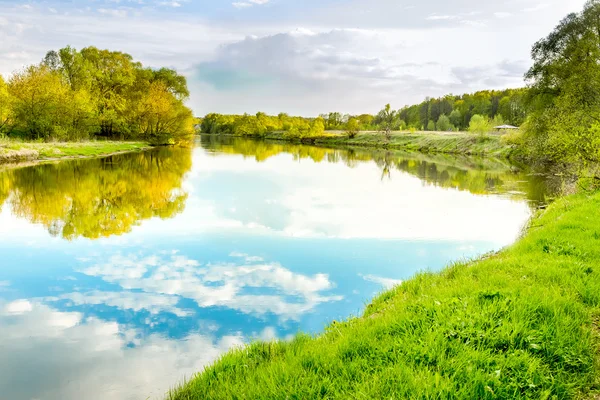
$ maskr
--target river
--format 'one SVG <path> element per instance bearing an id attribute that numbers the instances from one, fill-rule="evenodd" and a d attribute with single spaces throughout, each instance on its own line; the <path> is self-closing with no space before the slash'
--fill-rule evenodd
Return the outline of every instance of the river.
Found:
<path id="1" fill-rule="evenodd" d="M 162 399 L 167 390 L 197 372 L 228 349 L 255 340 L 288 339 L 298 332 L 318 333 L 330 322 L 359 315 L 371 298 L 422 271 L 438 271 L 452 261 L 469 259 L 514 243 L 535 207 L 546 200 L 545 184 L 504 161 L 454 156 L 431 156 L 379 150 L 339 149 L 204 136 L 191 149 L 163 149 L 90 160 L 79 160 L 0 170 L 0 400 Z"/>

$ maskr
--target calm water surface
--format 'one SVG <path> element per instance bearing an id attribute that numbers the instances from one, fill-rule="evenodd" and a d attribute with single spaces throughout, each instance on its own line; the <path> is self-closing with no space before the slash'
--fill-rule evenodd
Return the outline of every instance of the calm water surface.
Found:
<path id="1" fill-rule="evenodd" d="M 382 151 L 340 150 L 203 137 L 194 149 L 164 149 L 97 160 L 75 161 L 0 171 L 0 400 L 140 399 L 161 398 L 170 387 L 198 371 L 228 349 L 255 339 L 285 339 L 301 331 L 318 332 L 330 321 L 359 314 L 371 297 L 422 270 L 439 270 L 451 260 L 472 257 L 513 243 L 530 214 L 532 205 L 544 200 L 544 185 L 500 161 L 450 157 L 430 157 Z"/>

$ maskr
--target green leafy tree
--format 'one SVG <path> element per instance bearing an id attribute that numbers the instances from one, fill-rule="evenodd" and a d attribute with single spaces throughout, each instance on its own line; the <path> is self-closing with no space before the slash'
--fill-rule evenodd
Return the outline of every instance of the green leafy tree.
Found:
<path id="1" fill-rule="evenodd" d="M 112 137 L 119 137 L 130 133 L 125 118 L 128 102 L 128 96 L 137 78 L 137 70 L 141 68 L 141 64 L 135 63 L 130 55 L 122 52 L 113 52 L 106 50 L 100 50 L 94 47 L 89 47 L 81 50 L 81 55 L 86 65 L 86 69 L 91 77 L 90 91 L 93 98 L 97 99 L 96 108 L 97 119 L 101 136 Z"/>
<path id="2" fill-rule="evenodd" d="M 438 131 L 449 131 L 453 128 L 450 121 L 449 117 L 445 115 L 441 115 L 438 120 L 436 126 Z"/>
<path id="3" fill-rule="evenodd" d="M 540 40 L 533 46 L 532 53 L 534 64 L 526 75 L 531 87 L 528 98 L 529 106 L 532 110 L 524 130 L 525 150 L 533 158 L 551 163 L 568 163 L 588 165 L 599 161 L 598 132 L 597 127 L 600 116 L 600 2 L 596 0 L 586 2 L 583 12 L 568 14 L 547 37 Z"/>
<path id="4" fill-rule="evenodd" d="M 349 138 L 352 139 L 356 137 L 357 136 L 360 129 L 360 123 L 358 119 L 356 118 L 350 118 L 347 123 L 346 126 L 346 132 Z"/>
<path id="5" fill-rule="evenodd" d="M 361 130 L 374 130 L 374 121 L 375 117 L 373 115 L 367 114 L 362 114 L 357 117 L 359 121 L 361 126 Z"/>
<path id="6" fill-rule="evenodd" d="M 501 114 L 497 114 L 492 120 L 491 122 L 491 126 L 493 127 L 505 125 L 505 121 L 502 115 Z"/>
<path id="7" fill-rule="evenodd" d="M 460 128 L 462 124 L 462 115 L 460 111 L 461 110 L 455 109 L 450 113 L 449 117 L 450 123 L 454 126 L 458 128 Z"/>
<path id="8" fill-rule="evenodd" d="M 381 131 L 385 134 L 387 140 L 389 140 L 391 136 L 391 132 L 399 116 L 397 111 L 391 109 L 391 105 L 387 104 L 378 114 L 374 120 L 375 123 L 379 126 Z"/>
<path id="9" fill-rule="evenodd" d="M 436 130 L 436 126 L 434 121 L 432 120 L 430 120 L 427 125 L 427 128 L 425 128 L 429 131 L 434 131 Z"/>
<path id="10" fill-rule="evenodd" d="M 323 134 L 325 130 L 325 121 L 321 118 L 317 118 L 311 123 L 309 131 L 309 137 L 317 137 L 323 135 Z"/>
<path id="11" fill-rule="evenodd" d="M 478 134 L 483 135 L 490 133 L 492 129 L 492 125 L 490 120 L 486 117 L 476 114 L 471 118 L 469 126 L 469 132 Z"/>
<path id="12" fill-rule="evenodd" d="M 0 74 L 0 137 L 4 136 L 9 130 L 9 126 L 12 114 L 12 102 L 10 94 L 9 95 L 8 87 L 2 76 Z"/>
<path id="13" fill-rule="evenodd" d="M 74 140 L 85 139 L 89 137 L 89 126 L 93 108 L 91 98 L 85 91 L 72 91 L 68 85 L 64 83 L 59 74 L 43 65 L 39 66 L 32 66 L 21 72 L 14 74 L 9 85 L 9 91 L 12 97 L 13 119 L 14 128 L 21 132 L 27 138 L 65 140 Z"/>
<path id="14" fill-rule="evenodd" d="M 144 139 L 157 144 L 180 143 L 190 140 L 194 131 L 194 119 L 190 109 L 183 104 L 189 95 L 186 79 L 173 70 L 165 68 L 156 70 L 145 68 L 128 54 L 89 47 L 79 51 L 70 47 L 48 52 L 40 64 L 31 66 L 12 76 L 7 87 L 11 105 L 10 132 L 28 138 L 51 140 L 82 140 L 96 135 L 116 139 Z M 214 128 L 228 124 L 230 119 L 225 117 L 217 124 L 214 119 L 203 122 L 204 126 L 214 123 Z"/>
<path id="15" fill-rule="evenodd" d="M 139 128 L 144 138 L 155 144 L 178 144 L 189 141 L 194 132 L 193 124 L 194 120 L 191 110 L 185 107 L 182 102 L 172 95 L 168 87 L 163 82 L 155 82 L 150 85 L 149 90 L 139 104 L 138 112 Z"/>

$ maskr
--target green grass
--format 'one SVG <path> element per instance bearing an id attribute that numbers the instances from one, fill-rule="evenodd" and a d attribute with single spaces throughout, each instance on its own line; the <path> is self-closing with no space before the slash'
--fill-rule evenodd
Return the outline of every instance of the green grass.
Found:
<path id="1" fill-rule="evenodd" d="M 466 133 L 407 133 L 399 132 L 393 133 L 389 141 L 381 133 L 361 133 L 351 140 L 344 134 L 326 133 L 314 139 L 314 144 L 330 146 L 355 146 L 384 148 L 401 150 L 416 151 L 427 153 L 476 155 L 484 155 L 498 157 L 508 157 L 512 151 L 512 147 L 506 144 L 499 135 L 477 135 Z M 284 140 L 282 133 L 274 133 L 267 135 L 268 139 Z"/>
<path id="2" fill-rule="evenodd" d="M 512 246 L 496 254 L 480 260 L 455 264 L 440 273 L 424 273 L 381 295 L 368 306 L 363 316 L 332 324 L 319 336 L 300 335 L 290 342 L 259 342 L 227 354 L 202 373 L 168 395 L 171 400 L 212 399 L 553 399 L 590 398 L 598 388 L 597 337 L 600 297 L 600 193 L 576 195 L 559 199 L 534 219 L 524 237 Z"/>
<path id="3" fill-rule="evenodd" d="M 0 140 L 0 163 L 5 162 L 28 160 L 40 160 L 83 157 L 97 157 L 122 152 L 140 151 L 150 147 L 148 143 L 142 142 L 99 141 L 55 143 L 22 142 L 9 140 Z"/>

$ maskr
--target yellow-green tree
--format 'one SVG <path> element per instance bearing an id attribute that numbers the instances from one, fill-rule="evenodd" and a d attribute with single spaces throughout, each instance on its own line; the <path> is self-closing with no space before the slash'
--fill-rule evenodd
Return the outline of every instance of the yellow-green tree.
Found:
<path id="1" fill-rule="evenodd" d="M 161 144 L 177 144 L 188 141 L 193 136 L 194 132 L 193 124 L 194 120 L 191 110 L 184 106 L 182 101 L 177 98 L 170 93 L 169 89 L 165 83 L 158 81 L 151 84 L 147 92 L 143 97 L 139 104 L 137 112 L 140 131 L 143 137 L 152 143 Z"/>
<path id="2" fill-rule="evenodd" d="M 9 93 L 12 99 L 13 128 L 27 138 L 69 140 L 88 138 L 89 126 L 93 108 L 91 99 L 88 93 L 83 90 L 74 91 L 64 82 L 59 74 L 44 65 L 30 67 L 13 75 L 9 84 Z"/>
<path id="3" fill-rule="evenodd" d="M 484 135 L 492 131 L 492 124 L 489 118 L 485 117 L 481 115 L 474 115 L 471 119 L 469 126 L 469 132 L 477 134 Z"/>
<path id="4" fill-rule="evenodd" d="M 320 136 L 324 133 L 325 129 L 325 122 L 323 118 L 319 117 L 314 120 L 310 125 L 310 127 L 308 135 L 310 137 L 316 137 Z"/>
<path id="5" fill-rule="evenodd" d="M 2 76 L 0 74 L 0 137 L 4 136 L 8 132 L 12 111 L 11 98 L 9 94 L 8 87 Z"/>
<path id="6" fill-rule="evenodd" d="M 82 61 L 85 65 L 90 81 L 89 85 L 91 94 L 96 100 L 96 114 L 100 136 L 117 137 L 129 133 L 125 121 L 125 112 L 127 108 L 127 96 L 137 77 L 136 70 L 141 68 L 141 64 L 135 63 L 130 55 L 125 53 L 106 50 L 100 50 L 94 47 L 88 47 L 81 50 Z"/>
<path id="7" fill-rule="evenodd" d="M 11 106 L 9 135 L 48 140 L 77 140 L 95 136 L 100 136 L 113 139 L 142 139 L 158 144 L 180 143 L 190 141 L 194 132 L 192 111 L 183 104 L 189 96 L 186 79 L 173 70 L 166 68 L 156 70 L 145 68 L 128 54 L 88 47 L 79 51 L 68 46 L 58 51 L 49 51 L 39 65 L 30 66 L 12 77 L 8 85 L 8 93 Z M 0 133 L 8 120 L 3 93 L 3 80 L 0 84 L 0 118 L 4 117 L 0 123 Z"/>
<path id="8" fill-rule="evenodd" d="M 346 132 L 349 138 L 351 138 L 351 139 L 356 137 L 360 129 L 360 123 L 358 119 L 356 118 L 350 118 L 347 123 L 346 126 Z"/>

